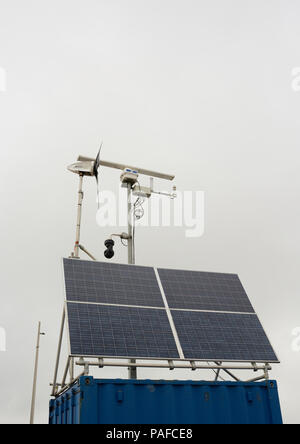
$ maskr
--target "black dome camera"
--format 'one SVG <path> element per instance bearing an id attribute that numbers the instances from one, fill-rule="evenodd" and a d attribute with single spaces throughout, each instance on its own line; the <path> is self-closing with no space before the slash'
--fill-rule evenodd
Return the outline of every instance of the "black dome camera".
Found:
<path id="1" fill-rule="evenodd" d="M 107 239 L 104 244 L 107 249 L 105 250 L 104 255 L 107 259 L 111 259 L 113 258 L 115 253 L 114 252 L 113 248 L 115 244 L 115 242 L 111 239 Z"/>

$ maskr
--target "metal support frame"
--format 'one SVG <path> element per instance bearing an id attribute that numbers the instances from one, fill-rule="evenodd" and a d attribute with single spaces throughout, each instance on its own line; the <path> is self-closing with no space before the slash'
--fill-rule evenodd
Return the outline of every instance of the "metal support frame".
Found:
<path id="1" fill-rule="evenodd" d="M 131 363 L 127 363 L 124 361 L 112 360 L 108 360 L 102 357 L 90 357 L 82 358 L 82 357 L 74 364 L 78 366 L 99 367 L 103 368 L 106 367 L 126 367 L 128 366 L 138 368 L 166 368 L 171 370 L 178 369 L 201 370 L 222 370 L 229 374 L 230 376 L 239 381 L 231 372 L 236 370 L 243 371 L 243 370 L 254 371 L 253 366 L 246 363 L 242 364 L 234 363 L 205 363 L 201 361 L 177 360 L 167 360 L 166 364 L 163 360 L 156 360 L 157 362 L 149 360 L 139 360 L 139 363 L 135 360 Z M 272 368 L 269 363 L 263 363 L 257 366 L 257 371 L 263 371 L 265 375 L 261 377 L 265 379 Z M 95 359 L 97 361 L 89 360 L 91 359 Z M 106 358 L 108 359 L 115 359 L 113 358 Z"/>
<path id="2" fill-rule="evenodd" d="M 215 364 L 219 367 L 220 367 L 217 374 L 216 377 L 216 379 L 217 381 L 220 375 L 221 370 L 222 370 L 227 374 L 233 379 L 238 382 L 241 380 L 238 378 L 230 372 L 228 368 L 220 368 L 223 367 L 224 367 L 222 362 L 216 362 Z"/>
<path id="3" fill-rule="evenodd" d="M 63 386 L 61 383 L 57 383 L 56 386 L 56 391 L 55 395 L 51 395 L 51 396 L 58 397 L 67 390 L 75 384 L 80 378 L 80 377 L 85 376 L 85 373 L 83 371 L 82 373 L 72 380 L 71 380 L 69 384 Z M 53 384 L 50 384 L 50 386 L 53 386 Z M 59 391 L 58 388 L 61 387 L 61 388 Z"/>
<path id="4" fill-rule="evenodd" d="M 74 378 L 75 370 L 75 362 L 74 358 L 71 358 L 70 367 L 69 365 L 70 380 L 71 382 Z"/>
<path id="5" fill-rule="evenodd" d="M 53 385 L 52 396 L 55 396 L 56 394 L 57 389 L 58 385 L 57 382 L 58 372 L 60 360 L 62 344 L 64 330 L 66 314 L 66 310 L 64 306 L 62 318 L 61 325 L 59 340 L 57 353 L 55 369 L 53 381 Z"/>
<path id="6" fill-rule="evenodd" d="M 146 368 L 153 368 L 168 369 L 172 371 L 176 369 L 189 370 L 193 371 L 200 370 L 213 370 L 216 374 L 215 382 L 219 379 L 220 373 L 223 371 L 236 381 L 251 382 L 269 380 L 269 372 L 272 368 L 269 363 L 261 364 L 253 366 L 253 364 L 237 364 L 216 362 L 211 364 L 200 361 L 196 361 L 180 360 L 176 361 L 172 360 L 153 362 L 149 360 L 145 360 L 142 362 L 134 360 L 130 360 L 130 362 L 120 361 L 109 361 L 102 357 L 84 357 L 69 356 L 62 383 L 55 382 L 55 386 L 52 384 L 56 391 L 51 395 L 56 397 L 68 390 L 82 376 L 89 376 L 90 372 L 90 367 L 95 367 L 102 369 L 105 367 L 128 367 L 129 369 Z M 262 375 L 252 379 L 244 380 L 237 378 L 231 371 L 263 371 Z M 66 380 L 66 376 L 69 366 L 73 362 L 76 366 L 83 367 L 84 370 L 76 377 L 73 377 L 67 385 Z M 77 362 L 74 361 L 78 358 Z"/>

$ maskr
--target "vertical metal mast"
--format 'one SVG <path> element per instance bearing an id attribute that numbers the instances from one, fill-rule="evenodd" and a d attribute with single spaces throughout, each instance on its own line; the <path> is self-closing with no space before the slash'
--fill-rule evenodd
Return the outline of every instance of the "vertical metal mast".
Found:
<path id="1" fill-rule="evenodd" d="M 133 222 L 132 201 L 132 187 L 131 183 L 127 183 L 127 189 L 128 209 L 128 237 L 129 235 L 128 242 L 128 264 L 135 264 L 134 240 L 133 237 Z"/>
<path id="2" fill-rule="evenodd" d="M 75 258 L 79 258 L 79 248 L 80 240 L 81 220 L 82 212 L 83 192 L 83 179 L 84 175 L 83 174 L 79 174 L 79 181 L 78 202 L 77 222 L 76 231 L 76 238 L 74 250 L 74 256 Z"/>
<path id="3" fill-rule="evenodd" d="M 36 396 L 36 389 L 37 383 L 38 367 L 39 357 L 40 341 L 40 337 L 45 334 L 41 332 L 41 322 L 39 322 L 38 327 L 38 333 L 37 340 L 36 353 L 35 362 L 34 375 L 33 384 L 32 401 L 31 405 L 30 424 L 33 425 L 34 423 L 35 410 Z"/>
<path id="4" fill-rule="evenodd" d="M 127 183 L 127 188 L 128 210 L 128 264 L 135 264 L 135 253 L 134 249 L 133 228 L 133 217 L 134 217 L 132 209 L 132 185 L 131 183 Z M 128 375 L 129 379 L 137 379 L 137 368 L 135 367 L 129 367 L 128 370 Z M 137 362 L 134 360 L 130 360 L 129 363 L 131 363 L 135 364 Z"/>

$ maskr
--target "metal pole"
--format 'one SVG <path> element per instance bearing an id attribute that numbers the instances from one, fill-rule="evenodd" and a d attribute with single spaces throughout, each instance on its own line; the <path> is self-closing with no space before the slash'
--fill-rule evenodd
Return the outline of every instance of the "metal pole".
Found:
<path id="1" fill-rule="evenodd" d="M 58 348 L 57 353 L 56 363 L 53 382 L 53 388 L 52 395 L 53 397 L 56 393 L 56 387 L 58 372 L 60 358 L 62 345 L 63 336 L 65 321 L 66 313 L 64 308 L 62 317 L 60 333 L 59 340 Z"/>
<path id="2" fill-rule="evenodd" d="M 76 233 L 76 238 L 74 250 L 74 256 L 75 258 L 79 258 L 79 251 L 80 237 L 81 223 L 82 209 L 83 195 L 84 197 L 83 190 L 83 174 L 79 174 L 79 181 L 78 202 L 77 220 Z"/>
<path id="3" fill-rule="evenodd" d="M 70 379 L 71 381 L 74 380 L 74 358 L 71 358 L 71 361 L 69 369 L 70 373 Z"/>
<path id="4" fill-rule="evenodd" d="M 40 343 L 40 339 L 41 335 L 43 335 L 41 332 L 41 322 L 39 322 L 38 327 L 38 332 L 36 350 L 35 364 L 34 371 L 33 387 L 32 398 L 31 406 L 30 423 L 32 426 L 34 423 L 35 410 L 36 396 L 36 391 L 37 383 L 38 369 L 39 355 Z"/>
<path id="5" fill-rule="evenodd" d="M 134 218 L 132 211 L 132 186 L 129 182 L 127 185 L 128 213 L 128 264 L 135 264 L 134 239 L 133 238 L 133 216 Z M 128 370 L 128 375 L 129 379 L 137 379 L 137 368 L 135 367 L 129 367 Z M 129 364 L 134 364 L 137 362 L 134 360 L 129 360 Z"/>
<path id="6" fill-rule="evenodd" d="M 135 264 L 134 244 L 133 233 L 133 224 L 132 203 L 132 186 L 129 182 L 127 185 L 127 189 L 128 209 L 128 237 L 128 264 Z"/>

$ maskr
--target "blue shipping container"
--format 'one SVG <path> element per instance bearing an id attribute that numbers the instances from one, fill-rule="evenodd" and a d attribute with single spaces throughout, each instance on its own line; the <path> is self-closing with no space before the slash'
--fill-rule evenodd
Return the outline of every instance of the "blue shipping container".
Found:
<path id="1" fill-rule="evenodd" d="M 123 380 L 101 380 L 90 377 L 81 377 L 75 385 L 58 398 L 50 401 L 50 424 L 282 424 L 282 418 L 276 381 L 256 383 L 230 382 L 183 381 Z"/>

